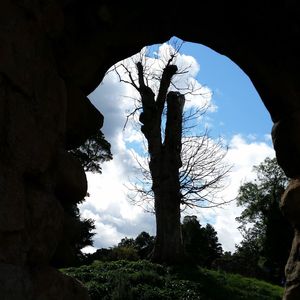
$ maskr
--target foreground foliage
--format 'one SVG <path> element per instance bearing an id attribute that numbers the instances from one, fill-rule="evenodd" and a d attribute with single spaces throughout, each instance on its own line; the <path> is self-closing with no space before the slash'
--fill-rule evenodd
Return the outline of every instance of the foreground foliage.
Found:
<path id="1" fill-rule="evenodd" d="M 142 260 L 136 262 L 132 262 L 124 261 L 104 262 L 96 261 L 90 265 L 77 268 L 62 269 L 62 272 L 78 279 L 87 287 L 92 300 L 124 299 L 128 300 L 139 299 L 143 300 L 158 299 L 186 299 L 225 300 L 229 299 L 236 300 L 240 299 L 251 300 L 257 299 L 264 300 L 270 300 L 281 299 L 283 292 L 282 288 L 265 282 L 232 274 L 222 273 L 197 267 L 190 267 L 184 266 L 175 268 L 167 267 Z"/>

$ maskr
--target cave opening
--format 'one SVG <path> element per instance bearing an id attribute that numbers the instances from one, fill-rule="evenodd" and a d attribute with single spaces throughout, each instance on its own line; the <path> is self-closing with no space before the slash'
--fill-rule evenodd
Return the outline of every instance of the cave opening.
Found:
<path id="1" fill-rule="evenodd" d="M 212 138 L 216 139 L 221 136 L 228 148 L 227 158 L 233 166 L 227 187 L 223 192 L 223 197 L 227 200 L 236 198 L 240 184 L 254 178 L 253 166 L 259 164 L 267 157 L 275 157 L 270 134 L 272 125 L 271 118 L 253 84 L 250 79 L 241 68 L 226 56 L 222 55 L 208 47 L 197 43 L 184 42 L 179 53 L 180 57 L 179 61 L 188 65 L 192 70 L 192 74 L 188 80 L 192 79 L 199 83 L 208 95 L 209 109 L 199 120 L 200 127 L 209 129 Z M 115 246 L 124 236 L 134 238 L 143 230 L 155 235 L 154 215 L 144 213 L 141 207 L 129 203 L 126 196 L 132 177 L 136 176 L 137 165 L 135 160 L 138 155 L 145 156 L 145 144 L 139 131 L 140 125 L 137 117 L 133 123 L 128 122 L 127 117 L 135 108 L 133 100 L 139 96 L 130 85 L 122 82 L 112 66 L 108 71 L 100 85 L 88 96 L 94 106 L 104 114 L 104 120 L 103 133 L 112 146 L 113 160 L 105 163 L 103 167 L 103 175 L 87 173 L 89 188 L 89 195 L 80 207 L 82 215 L 86 218 L 92 218 L 96 220 L 96 233 L 94 247 L 88 247 L 83 251 L 92 252 L 97 248 L 103 248 Z M 235 219 L 243 211 L 233 201 L 222 209 L 204 209 L 188 210 L 181 215 L 197 215 L 202 224 L 210 223 L 215 226 L 225 251 L 233 251 L 242 238 Z M 159 51 L 167 47 L 174 47 L 174 42 L 181 43 L 180 39 L 174 37 L 167 42 L 149 46 L 147 54 L 153 63 L 164 55 Z M 128 64 L 132 64 L 137 58 L 138 54 L 125 60 Z M 195 103 L 196 99 L 187 101 Z"/>
<path id="2" fill-rule="evenodd" d="M 195 9 L 193 2 L 162 2 L 158 5 L 138 5 L 134 2 L 112 3 L 108 1 L 69 1 L 1 1 L 0 52 L 0 99 L 1 103 L 0 118 L 1 127 L 0 188 L 1 193 L 0 226 L 1 247 L 0 252 L 0 290 L 3 297 L 9 299 L 89 299 L 87 292 L 78 281 L 55 270 L 51 261 L 61 242 L 70 241 L 74 244 L 74 238 L 79 232 L 73 222 L 68 210 L 82 201 L 86 194 L 87 184 L 85 174 L 80 164 L 67 152 L 78 147 L 92 134 L 102 126 L 103 117 L 86 98 L 102 80 L 107 69 L 114 63 L 137 52 L 141 46 L 164 41 L 174 34 L 187 40 L 203 44 L 230 58 L 248 74 L 272 118 L 272 139 L 278 163 L 291 180 L 282 197 L 281 208 L 295 230 L 294 240 L 286 267 L 287 284 L 283 299 L 299 299 L 299 262 L 300 226 L 299 222 L 300 156 L 299 128 L 300 123 L 298 38 L 299 40 L 299 5 L 294 1 L 279 3 L 255 1 L 248 3 L 216 3 L 211 1 L 201 3 L 201 10 Z M 130 222 L 137 224 L 139 212 L 126 204 L 121 208 L 112 202 L 108 203 L 97 199 L 97 205 L 89 204 L 90 217 L 94 216 L 107 236 L 119 237 L 118 232 L 111 224 L 114 220 L 120 230 Z M 110 223 L 105 227 L 96 211 L 100 209 L 117 213 L 104 216 Z M 117 141 L 122 150 L 120 160 L 130 165 L 121 136 Z M 120 106 L 120 96 L 116 102 L 109 98 L 111 118 L 106 115 L 106 121 L 113 119 L 115 106 Z M 258 115 L 254 113 L 252 125 L 259 125 Z M 107 172 L 121 172 L 118 164 L 114 169 L 110 167 Z M 127 138 L 132 144 L 137 138 L 131 133 Z M 136 234 L 132 226 L 127 236 Z M 217 95 L 217 88 L 206 84 Z M 219 110 L 210 116 L 214 121 Z M 75 208 L 72 212 L 79 219 L 78 212 Z M 118 191 L 116 178 L 116 185 L 109 188 Z M 110 131 L 122 132 L 111 126 Z M 69 256 L 70 246 L 63 255 Z M 221 111 L 222 106 L 220 101 L 216 106 Z M 241 138 L 236 137 L 236 144 L 241 143 Z M 218 130 L 225 128 L 228 123 L 224 123 Z M 126 222 L 122 220 L 123 215 L 127 217 Z M 252 141 L 255 136 L 247 135 Z M 278 237 L 285 234 L 278 231 Z M 230 119 L 237 119 L 237 114 Z M 147 224 L 152 225 L 150 218 Z"/>

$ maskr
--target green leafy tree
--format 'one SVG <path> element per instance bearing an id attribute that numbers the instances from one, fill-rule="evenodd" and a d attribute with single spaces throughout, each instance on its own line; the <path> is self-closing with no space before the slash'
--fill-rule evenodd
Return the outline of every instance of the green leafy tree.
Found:
<path id="1" fill-rule="evenodd" d="M 125 237 L 126 238 L 122 238 L 120 242 L 118 243 L 117 247 L 134 247 L 135 245 L 135 240 L 133 238 L 129 238 Z"/>
<path id="2" fill-rule="evenodd" d="M 139 260 L 139 256 L 137 251 L 134 246 L 116 246 L 118 247 L 113 247 L 110 255 L 111 255 L 110 259 L 114 261 L 119 260 L 124 260 L 135 261 Z"/>
<path id="3" fill-rule="evenodd" d="M 222 255 L 223 251 L 222 247 L 218 240 L 217 233 L 211 224 L 206 224 L 204 231 L 205 242 L 204 246 L 204 256 L 203 254 L 204 262 L 204 266 L 207 267 L 211 267 L 214 261 Z"/>
<path id="4" fill-rule="evenodd" d="M 153 250 L 154 246 L 155 237 L 150 235 L 149 233 L 142 231 L 135 239 L 126 237 L 122 238 L 118 245 L 108 249 L 106 248 L 97 249 L 95 253 L 89 254 L 85 254 L 80 264 L 90 264 L 96 260 L 104 261 L 127 260 L 135 261 L 141 259 L 149 259 L 150 255 Z"/>
<path id="5" fill-rule="evenodd" d="M 223 251 L 221 245 L 218 241 L 217 233 L 212 225 L 208 224 L 203 228 L 195 216 L 185 216 L 183 220 L 182 228 L 183 240 L 184 248 L 186 257 L 190 262 L 198 264 L 202 266 L 210 268 L 215 260 L 221 257 Z"/>
<path id="6" fill-rule="evenodd" d="M 108 161 L 112 159 L 111 146 L 109 142 L 105 139 L 104 135 L 100 130 L 95 135 L 91 136 L 83 145 L 76 149 L 70 151 L 81 163 L 85 171 L 95 172 L 99 173 L 103 172 L 101 166 L 103 162 Z"/>
<path id="7" fill-rule="evenodd" d="M 155 237 L 150 235 L 149 233 L 142 231 L 135 239 L 126 237 L 122 239 L 121 240 L 117 247 L 118 248 L 122 248 L 122 247 L 135 249 L 136 252 L 137 250 L 138 257 L 141 259 L 146 259 L 150 258 L 150 254 L 152 253 L 154 246 L 155 241 Z"/>
<path id="8" fill-rule="evenodd" d="M 144 231 L 143 231 L 136 237 L 135 242 L 135 247 L 137 250 L 140 258 L 143 259 L 148 259 L 150 256 L 154 248 L 155 241 L 155 237 Z"/>
<path id="9" fill-rule="evenodd" d="M 255 274 L 263 271 L 267 279 L 277 283 L 281 282 L 284 275 L 284 269 L 289 253 L 293 236 L 293 231 L 290 225 L 281 213 L 279 206 L 281 196 L 288 183 L 288 179 L 282 170 L 278 165 L 276 159 L 266 158 L 262 163 L 254 167 L 257 177 L 254 181 L 247 182 L 240 187 L 236 203 L 244 208 L 240 216 L 236 219 L 241 224 L 239 228 L 244 238 L 240 246 L 237 247 L 237 253 L 241 256 L 245 252 L 245 260 L 256 260 L 251 262 L 252 268 L 261 269 L 256 271 L 252 270 L 251 273 Z"/>

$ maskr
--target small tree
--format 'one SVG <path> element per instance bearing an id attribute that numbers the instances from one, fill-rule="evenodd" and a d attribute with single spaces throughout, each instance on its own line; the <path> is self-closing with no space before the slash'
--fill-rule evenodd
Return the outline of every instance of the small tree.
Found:
<path id="1" fill-rule="evenodd" d="M 145 196 L 147 201 L 149 196 L 154 200 L 154 208 L 156 219 L 156 237 L 153 257 L 154 261 L 170 263 L 178 263 L 183 257 L 183 249 L 180 220 L 181 206 L 214 206 L 222 204 L 215 202 L 211 196 L 210 192 L 222 186 L 221 181 L 229 171 L 229 167 L 222 162 L 225 155 L 220 142 L 216 144 L 205 134 L 201 136 L 191 135 L 183 139 L 183 121 L 190 127 L 190 120 L 196 117 L 194 113 L 189 113 L 190 119 L 185 119 L 184 112 L 185 96 L 200 93 L 201 88 L 190 82 L 183 89 L 176 84 L 176 78 L 188 72 L 188 68 L 178 68 L 176 61 L 180 47 L 174 48 L 170 47 L 164 58 L 160 62 L 160 68 L 153 71 L 144 52 L 140 56 L 134 67 L 130 67 L 123 62 L 116 66 L 115 70 L 120 80 L 133 86 L 139 95 L 135 110 L 128 116 L 133 116 L 137 111 L 141 110 L 139 117 L 142 132 L 148 144 L 149 164 L 148 162 L 149 172 L 145 172 L 146 168 L 143 168 L 145 179 L 151 177 L 151 190 L 144 189 L 144 181 L 141 186 L 136 185 L 136 191 Z M 202 109 L 195 111 L 199 116 L 205 112 L 205 104 Z"/>
<path id="2" fill-rule="evenodd" d="M 135 240 L 133 238 L 129 238 L 125 237 L 126 238 L 122 238 L 120 242 L 118 243 L 117 247 L 134 247 L 135 245 Z"/>
<path id="3" fill-rule="evenodd" d="M 144 231 L 143 231 L 136 237 L 135 242 L 135 247 L 137 250 L 140 258 L 143 259 L 149 259 L 152 252 L 154 248 L 155 238 L 155 237 Z"/>
<path id="4" fill-rule="evenodd" d="M 221 245 L 218 241 L 217 233 L 211 224 L 207 224 L 206 227 L 202 227 L 198 220 L 196 216 L 185 216 L 183 220 L 182 229 L 183 238 L 183 242 L 186 258 L 191 262 L 209 268 L 211 268 L 214 261 L 222 256 L 223 250 Z"/>
<path id="5" fill-rule="evenodd" d="M 138 235 L 135 239 L 126 237 L 121 239 L 122 240 L 118 243 L 117 247 L 113 248 L 113 250 L 118 248 L 122 248 L 131 249 L 133 253 L 134 252 L 135 252 L 139 259 L 149 259 L 149 257 L 152 251 L 153 251 L 155 238 L 148 233 L 143 231 Z"/>

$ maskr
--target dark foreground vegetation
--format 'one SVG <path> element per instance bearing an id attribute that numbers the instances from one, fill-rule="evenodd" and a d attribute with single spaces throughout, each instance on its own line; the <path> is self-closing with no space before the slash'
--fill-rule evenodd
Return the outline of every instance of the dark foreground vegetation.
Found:
<path id="1" fill-rule="evenodd" d="M 195 300 L 199 299 L 212 300 L 236 300 L 240 299 L 249 300 L 273 300 L 282 298 L 283 288 L 266 282 L 227 273 L 215 271 L 193 266 L 167 267 L 144 260 L 132 261 L 118 260 L 120 261 L 107 262 L 95 261 L 90 265 L 86 265 L 76 268 L 70 268 L 62 269 L 63 272 L 81 281 L 88 289 L 92 300 L 106 300 L 110 299 L 119 300 L 130 300 L 137 299 L 142 300 L 159 299 L 182 300 L 186 299 Z"/>

